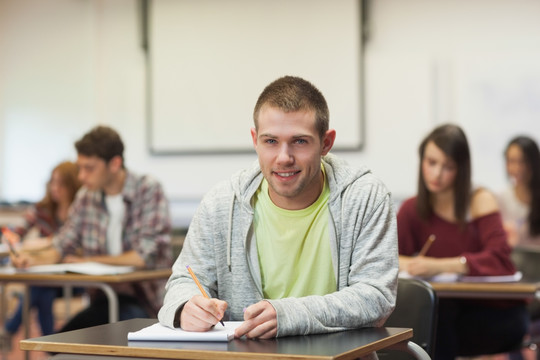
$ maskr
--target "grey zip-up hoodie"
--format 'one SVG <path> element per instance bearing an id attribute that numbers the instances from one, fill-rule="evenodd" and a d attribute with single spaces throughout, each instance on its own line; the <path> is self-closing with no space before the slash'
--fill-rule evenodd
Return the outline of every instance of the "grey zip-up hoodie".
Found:
<path id="1" fill-rule="evenodd" d="M 342 160 L 330 154 L 323 159 L 331 196 L 328 201 L 331 249 L 337 288 L 335 292 L 322 296 L 310 296 L 269 300 L 277 312 L 277 336 L 296 335 L 331 332 L 354 328 L 378 326 L 382 325 L 395 306 L 398 269 L 398 252 L 396 219 L 390 194 L 386 187 L 365 168 L 355 171 Z M 178 326 L 177 310 L 194 295 L 200 295 L 200 291 L 187 271 L 186 266 L 190 266 L 209 295 L 225 301 L 229 304 L 223 320 L 243 320 L 243 309 L 263 299 L 260 271 L 253 229 L 253 210 L 252 199 L 263 178 L 258 163 L 249 169 L 237 173 L 231 180 L 217 185 L 203 199 L 190 225 L 182 252 L 173 266 L 173 273 L 168 281 L 163 305 L 158 314 L 159 321 L 165 326 L 172 327 Z"/>

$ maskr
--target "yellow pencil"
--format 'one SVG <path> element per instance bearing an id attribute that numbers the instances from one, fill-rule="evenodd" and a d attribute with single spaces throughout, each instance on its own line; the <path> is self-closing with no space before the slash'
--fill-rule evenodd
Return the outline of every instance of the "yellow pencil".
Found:
<path id="1" fill-rule="evenodd" d="M 191 276 L 200 290 L 202 294 L 205 298 L 209 299 L 209 297 L 202 286 L 198 280 L 196 276 L 188 264 L 186 267 Z M 221 325 L 225 326 L 222 320 L 220 320 Z"/>
<path id="2" fill-rule="evenodd" d="M 418 256 L 425 256 L 425 255 L 431 246 L 434 241 L 435 241 L 436 237 L 434 234 L 431 234 L 428 238 L 426 242 L 419 253 Z"/>
<path id="3" fill-rule="evenodd" d="M 3 226 L 2 231 L 3 237 L 8 246 L 11 253 L 16 257 L 18 257 L 18 254 L 14 248 L 9 237 L 15 236 L 14 235 L 8 228 L 4 227 Z"/>

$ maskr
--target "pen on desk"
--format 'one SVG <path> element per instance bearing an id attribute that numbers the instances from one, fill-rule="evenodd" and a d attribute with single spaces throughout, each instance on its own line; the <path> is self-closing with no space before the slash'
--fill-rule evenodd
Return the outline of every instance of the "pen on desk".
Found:
<path id="1" fill-rule="evenodd" d="M 428 238 L 426 242 L 423 246 L 418 255 L 419 256 L 425 256 L 425 255 L 431 246 L 434 241 L 435 241 L 436 237 L 434 234 L 431 234 Z"/>
<path id="2" fill-rule="evenodd" d="M 202 294 L 205 298 L 209 299 L 209 297 L 202 286 L 198 280 L 196 276 L 188 264 L 186 267 L 188 271 L 198 287 Z M 225 326 L 222 320 L 220 320 L 221 325 Z"/>
<path id="3" fill-rule="evenodd" d="M 18 257 L 18 253 L 17 252 L 14 248 L 11 242 L 8 238 L 11 232 L 10 230 L 5 227 L 3 227 L 2 230 L 3 239 L 4 239 L 8 246 L 11 254 L 16 257 Z"/>

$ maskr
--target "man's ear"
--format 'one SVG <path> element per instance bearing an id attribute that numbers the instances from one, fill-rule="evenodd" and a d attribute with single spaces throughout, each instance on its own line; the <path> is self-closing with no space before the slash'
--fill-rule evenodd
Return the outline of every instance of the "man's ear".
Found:
<path id="1" fill-rule="evenodd" d="M 250 130 L 253 143 L 254 148 L 256 149 L 257 145 L 257 130 L 255 128 L 251 128 L 251 130 Z"/>
<path id="2" fill-rule="evenodd" d="M 326 155 L 330 151 L 333 146 L 336 136 L 336 132 L 334 129 L 331 129 L 327 130 L 322 140 L 322 149 L 321 154 L 322 156 Z"/>
<path id="3" fill-rule="evenodd" d="M 110 171 L 117 172 L 123 168 L 123 161 L 122 157 L 117 155 L 110 159 L 108 165 Z"/>

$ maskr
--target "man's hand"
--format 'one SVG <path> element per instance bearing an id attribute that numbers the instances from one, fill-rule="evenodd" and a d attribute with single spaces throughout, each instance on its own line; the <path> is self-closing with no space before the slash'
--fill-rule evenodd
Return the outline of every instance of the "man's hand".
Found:
<path id="1" fill-rule="evenodd" d="M 268 339 L 276 337 L 277 333 L 277 314 L 273 306 L 267 301 L 263 300 L 246 308 L 244 315 L 244 323 L 235 330 L 235 337 L 238 338 L 244 336 L 244 335 L 249 338 L 253 338 Z"/>
<path id="2" fill-rule="evenodd" d="M 226 302 L 221 300 L 212 298 L 208 299 L 200 295 L 196 295 L 191 298 L 184 306 L 180 315 L 180 325 L 183 330 L 203 332 L 209 330 L 222 319 L 228 306 Z"/>

